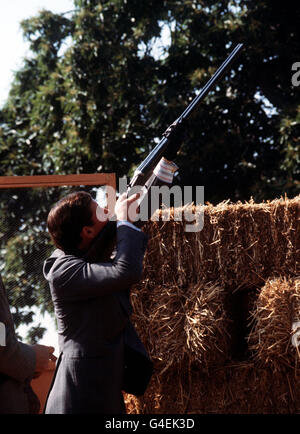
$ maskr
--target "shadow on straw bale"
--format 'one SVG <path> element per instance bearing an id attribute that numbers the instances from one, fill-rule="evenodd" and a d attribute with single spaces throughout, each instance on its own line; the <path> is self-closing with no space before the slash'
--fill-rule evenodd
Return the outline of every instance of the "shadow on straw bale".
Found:
<path id="1" fill-rule="evenodd" d="M 128 413 L 139 414 L 143 413 L 150 414 L 251 414 L 291 414 L 300 412 L 300 378 L 294 376 L 292 372 L 278 373 L 275 377 L 272 370 L 267 368 L 258 368 L 253 363 L 245 362 L 232 363 L 211 371 L 209 376 L 199 371 L 195 365 L 187 365 L 186 369 L 175 367 L 167 371 L 161 376 L 154 375 L 144 396 L 139 398 L 125 394 L 125 402 Z"/>

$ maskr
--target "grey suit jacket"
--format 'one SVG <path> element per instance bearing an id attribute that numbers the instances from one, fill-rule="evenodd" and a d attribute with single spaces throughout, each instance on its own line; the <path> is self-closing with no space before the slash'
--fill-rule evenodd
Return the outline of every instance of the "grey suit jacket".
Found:
<path id="1" fill-rule="evenodd" d="M 30 386 L 30 382 L 35 370 L 35 365 L 36 361 L 34 351 L 32 347 L 18 341 L 15 335 L 14 326 L 4 286 L 0 275 L 0 322 L 5 325 L 6 339 L 6 346 L 0 346 L 0 413 L 3 414 L 13 413 L 11 414 L 37 412 L 39 403 Z M 32 404 L 36 407 L 32 410 Z"/>
<path id="2" fill-rule="evenodd" d="M 141 279 L 142 265 L 147 239 L 145 234 L 126 226 L 120 226 L 117 230 L 117 253 L 112 263 L 89 263 L 79 257 L 65 254 L 58 249 L 44 262 L 44 275 L 49 282 L 58 328 L 60 354 L 52 386 L 46 404 L 45 413 L 121 413 L 125 411 L 122 393 L 125 333 L 128 326 L 131 312 L 128 288 Z M 136 346 L 142 345 L 136 336 Z"/>

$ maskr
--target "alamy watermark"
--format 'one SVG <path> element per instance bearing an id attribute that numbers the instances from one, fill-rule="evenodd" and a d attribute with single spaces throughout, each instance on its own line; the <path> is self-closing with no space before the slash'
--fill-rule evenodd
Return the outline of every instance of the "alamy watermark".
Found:
<path id="1" fill-rule="evenodd" d="M 297 71 L 292 75 L 291 82 L 292 80 L 292 85 L 296 87 L 300 85 L 300 62 L 294 62 L 292 66 L 292 71 Z"/>
<path id="2" fill-rule="evenodd" d="M 6 328 L 4 323 L 0 322 L 0 346 L 6 346 Z"/>
<path id="3" fill-rule="evenodd" d="M 300 341 L 300 321 L 294 321 L 292 325 L 292 333 L 293 333 L 291 342 L 294 347 L 299 347 Z"/>
<path id="4" fill-rule="evenodd" d="M 128 215 L 131 221 L 140 221 L 145 222 L 149 220 L 158 221 L 160 217 L 163 222 L 171 220 L 171 203 L 174 208 L 174 213 L 172 220 L 177 221 L 185 221 L 185 232 L 198 232 L 203 229 L 204 219 L 204 210 L 202 205 L 204 205 L 204 186 L 184 186 L 183 188 L 177 185 L 170 186 L 164 185 L 162 186 L 152 186 L 149 192 L 145 187 L 135 186 L 130 190 L 130 194 L 139 193 L 140 196 L 138 200 L 139 208 L 137 211 L 135 202 L 128 208 Z M 114 188 L 110 186 L 105 186 L 105 195 L 101 189 L 96 199 L 101 207 L 107 206 L 109 210 L 114 209 L 116 198 L 116 192 Z M 127 182 L 126 177 L 119 179 L 119 194 L 127 193 Z M 99 209 L 97 212 L 97 216 L 100 221 L 106 220 L 108 216 Z M 162 209 L 161 218 L 156 211 L 161 204 Z M 109 215 L 111 220 L 115 220 L 115 215 Z M 196 206 L 192 207 L 193 197 L 196 198 L 194 202 Z M 150 201 L 145 197 L 150 195 Z"/>

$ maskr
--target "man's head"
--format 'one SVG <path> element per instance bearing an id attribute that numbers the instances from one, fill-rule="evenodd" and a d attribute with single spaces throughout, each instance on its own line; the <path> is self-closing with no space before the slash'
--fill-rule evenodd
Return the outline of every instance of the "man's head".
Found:
<path id="1" fill-rule="evenodd" d="M 79 191 L 68 195 L 63 198 L 50 210 L 47 221 L 48 229 L 52 239 L 56 247 L 62 250 L 66 253 L 72 254 L 80 250 L 84 251 L 88 248 L 91 242 L 106 224 L 105 213 L 97 204 L 89 193 L 83 191 Z"/>

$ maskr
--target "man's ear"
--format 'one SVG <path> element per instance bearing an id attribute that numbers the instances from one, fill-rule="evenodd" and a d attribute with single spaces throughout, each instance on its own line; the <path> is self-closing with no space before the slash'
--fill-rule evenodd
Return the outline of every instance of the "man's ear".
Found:
<path id="1" fill-rule="evenodd" d="M 90 226 L 85 226 L 82 228 L 81 235 L 82 239 L 90 239 L 94 237 L 94 231 L 92 227 Z"/>

